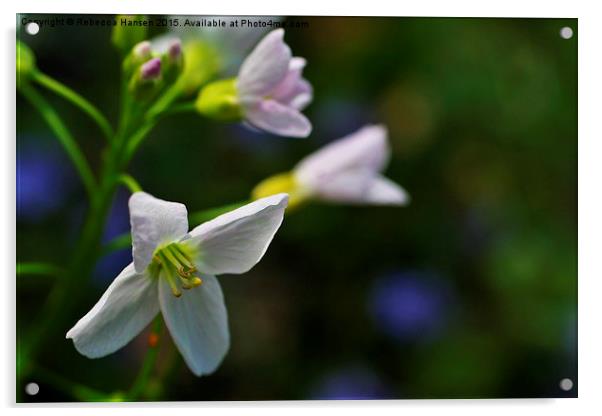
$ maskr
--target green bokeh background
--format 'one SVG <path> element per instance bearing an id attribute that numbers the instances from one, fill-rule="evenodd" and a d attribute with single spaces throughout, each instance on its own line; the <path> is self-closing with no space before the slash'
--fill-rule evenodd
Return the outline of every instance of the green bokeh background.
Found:
<path id="1" fill-rule="evenodd" d="M 179 114 L 165 120 L 152 132 L 133 161 L 130 172 L 147 191 L 163 199 L 185 202 L 191 212 L 245 199 L 255 184 L 270 175 L 291 169 L 298 160 L 328 142 L 371 122 L 388 126 L 393 153 L 386 175 L 405 187 L 413 199 L 408 208 L 354 207 L 314 204 L 288 215 L 264 259 L 245 276 L 220 276 L 228 308 L 232 346 L 220 369 L 210 377 L 195 378 L 174 352 L 168 334 L 161 338 L 160 372 L 175 363 L 160 381 L 152 384 L 151 398 L 159 400 L 279 400 L 335 397 L 331 384 L 343 384 L 340 391 L 361 391 L 374 398 L 573 397 L 577 395 L 577 19 L 381 18 L 297 17 L 310 27 L 287 30 L 286 39 L 295 54 L 308 59 L 305 77 L 313 84 L 316 97 L 306 112 L 315 129 L 306 141 L 249 132 L 242 127 L 211 122 L 194 114 Z M 37 36 L 18 34 L 36 53 L 39 68 L 89 98 L 113 120 L 117 120 L 120 58 L 109 42 L 111 29 L 73 27 L 43 28 Z M 118 353 L 99 360 L 86 360 L 62 336 L 46 347 L 38 363 L 25 363 L 42 389 L 36 397 L 18 396 L 22 401 L 71 401 L 62 384 L 63 379 L 107 392 L 128 389 L 137 372 L 146 348 L 143 334 Z M 383 330 L 373 312 L 375 281 L 409 274 L 435 276 L 448 297 L 445 309 L 430 318 L 439 322 L 437 333 L 400 338 Z M 64 196 L 56 209 L 35 221 L 17 216 L 17 261 L 67 262 L 85 211 L 85 195 L 72 170 L 70 179 L 53 191 Z M 17 283 L 17 339 L 36 325 L 36 315 L 51 286 L 51 278 L 21 276 Z M 46 125 L 27 102 L 17 97 L 17 149 L 60 150 Z M 96 168 L 103 139 L 97 127 L 68 103 L 42 91 L 66 121 Z M 114 276 L 105 270 L 91 280 L 82 275 L 78 314 L 64 324 L 65 332 L 95 303 Z M 116 199 L 117 223 L 127 221 L 127 192 L 121 192 Z M 561 391 L 559 381 L 568 376 L 576 385 L 570 392 Z M 558 34 L 562 27 L 571 26 L 575 35 L 567 41 Z"/>

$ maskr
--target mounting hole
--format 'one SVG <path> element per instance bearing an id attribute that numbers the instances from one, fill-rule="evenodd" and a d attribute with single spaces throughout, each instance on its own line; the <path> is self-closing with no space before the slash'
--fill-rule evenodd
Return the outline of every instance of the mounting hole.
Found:
<path id="1" fill-rule="evenodd" d="M 573 36 L 573 31 L 571 27 L 570 27 L 567 26 L 560 29 L 560 36 L 564 39 L 571 39 Z"/>
<path id="2" fill-rule="evenodd" d="M 573 381 L 569 378 L 565 378 L 560 381 L 559 385 L 562 391 L 568 391 L 572 390 L 573 386 Z"/>
<path id="3" fill-rule="evenodd" d="M 25 391 L 28 395 L 33 396 L 38 394 L 40 389 L 39 385 L 37 383 L 31 382 L 33 383 L 28 383 L 25 387 Z"/>
<path id="4" fill-rule="evenodd" d="M 27 33 L 31 35 L 35 35 L 39 32 L 40 28 L 38 24 L 34 22 L 30 22 L 26 24 L 25 29 Z"/>

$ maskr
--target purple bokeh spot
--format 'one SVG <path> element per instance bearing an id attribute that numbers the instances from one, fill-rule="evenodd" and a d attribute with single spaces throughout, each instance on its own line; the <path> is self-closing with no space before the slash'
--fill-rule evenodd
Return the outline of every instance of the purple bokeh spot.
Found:
<path id="1" fill-rule="evenodd" d="M 359 366 L 344 368 L 325 375 L 312 390 L 311 399 L 324 400 L 350 400 L 373 399 L 385 399 L 389 397 L 388 390 L 382 381 L 375 373 L 364 367 Z"/>
<path id="2" fill-rule="evenodd" d="M 16 191 L 17 195 L 17 216 L 18 220 L 33 222 L 39 221 L 62 207 L 73 188 L 73 178 L 74 172 L 65 156 L 60 153 L 57 149 L 28 146 L 18 148 L 17 155 Z"/>
<path id="3" fill-rule="evenodd" d="M 417 272 L 411 271 L 386 276 L 377 280 L 374 284 L 373 289 L 369 302 L 369 308 L 376 326 L 385 333 L 399 340 L 407 340 L 419 338 L 430 338 L 436 335 L 444 328 L 450 307 L 451 295 L 448 285 L 443 281 L 431 273 Z"/>

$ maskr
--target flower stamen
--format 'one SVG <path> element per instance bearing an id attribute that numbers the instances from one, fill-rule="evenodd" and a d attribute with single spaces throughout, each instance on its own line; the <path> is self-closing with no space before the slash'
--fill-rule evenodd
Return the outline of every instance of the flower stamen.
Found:
<path id="1" fill-rule="evenodd" d="M 162 247 L 156 251 L 153 257 L 154 265 L 158 270 L 157 275 L 164 276 L 171 289 L 174 296 L 179 297 L 183 294 L 180 289 L 188 290 L 201 285 L 203 282 L 201 278 L 195 274 L 197 272 L 197 268 L 191 260 L 192 255 L 187 248 L 177 243 L 173 243 Z"/>

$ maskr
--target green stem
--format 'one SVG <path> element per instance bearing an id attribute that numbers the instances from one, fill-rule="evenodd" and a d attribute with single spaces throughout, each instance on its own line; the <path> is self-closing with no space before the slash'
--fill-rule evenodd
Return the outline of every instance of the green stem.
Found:
<path id="1" fill-rule="evenodd" d="M 138 182 L 131 175 L 127 174 L 121 174 L 119 177 L 119 181 L 128 188 L 131 192 L 132 193 L 141 192 L 142 188 Z"/>
<path id="2" fill-rule="evenodd" d="M 143 363 L 133 384 L 126 397 L 128 401 L 135 401 L 143 394 L 144 394 L 156 363 L 159 351 L 159 345 L 158 342 L 153 345 L 149 345 Z M 155 335 L 159 336 L 162 329 L 162 319 L 159 315 L 154 322 L 152 330 Z"/>
<path id="3" fill-rule="evenodd" d="M 32 275 L 55 276 L 59 276 L 65 273 L 65 270 L 57 266 L 51 264 L 43 263 L 17 263 L 16 267 L 17 275 Z"/>
<path id="4" fill-rule="evenodd" d="M 148 122 L 131 135 L 127 143 L 123 159 L 121 162 L 123 165 L 127 165 L 146 136 L 152 129 L 156 124 L 153 122 Z"/>
<path id="5" fill-rule="evenodd" d="M 152 106 L 146 113 L 144 117 L 144 124 L 132 134 L 126 144 L 127 148 L 122 162 L 125 166 L 129 162 L 144 139 L 156 124 L 160 115 L 165 112 L 170 105 L 180 96 L 182 89 L 180 83 L 177 82 L 168 89 L 162 95 Z M 184 111 L 182 108 L 177 111 Z M 190 106 L 187 110 L 190 110 Z"/>
<path id="6" fill-rule="evenodd" d="M 52 91 L 66 99 L 76 106 L 78 107 L 95 121 L 108 141 L 112 140 L 114 134 L 111 125 L 101 112 L 92 104 L 87 100 L 68 87 L 47 75 L 39 71 L 34 71 L 32 74 L 32 79 L 42 86 Z"/>
<path id="7" fill-rule="evenodd" d="M 96 183 L 89 165 L 79 147 L 69 131 L 58 115 L 55 111 L 38 92 L 27 83 L 20 84 L 20 90 L 28 100 L 39 112 L 50 127 L 68 154 L 75 166 L 82 180 L 90 199 L 94 198 L 96 190 Z"/>
<path id="8" fill-rule="evenodd" d="M 196 112 L 196 108 L 194 100 L 193 102 L 189 102 L 178 104 L 172 106 L 167 110 L 165 112 L 166 115 L 170 115 L 179 113 Z"/>
<path id="9" fill-rule="evenodd" d="M 180 95 L 182 91 L 181 82 L 176 82 L 163 93 L 160 97 L 148 111 L 146 115 L 147 120 L 152 120 L 169 107 Z"/>

